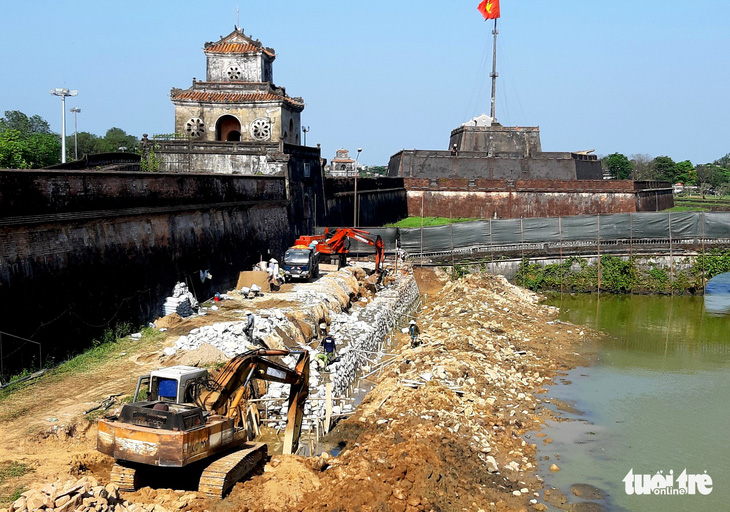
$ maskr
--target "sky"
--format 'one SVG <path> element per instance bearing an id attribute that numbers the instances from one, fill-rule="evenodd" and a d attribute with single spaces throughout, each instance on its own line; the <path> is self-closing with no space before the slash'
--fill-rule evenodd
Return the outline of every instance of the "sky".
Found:
<path id="1" fill-rule="evenodd" d="M 229 34 L 237 23 L 237 8 L 244 31 L 276 50 L 273 82 L 306 101 L 301 123 L 309 128 L 307 145 L 321 144 L 324 158 L 332 159 L 337 148 L 363 149 L 360 161 L 368 165 L 386 165 L 391 155 L 403 149 L 447 149 L 451 130 L 475 116 L 490 111 L 492 24 L 484 21 L 476 8 L 480 0 L 423 1 L 347 0 L 298 1 L 194 0 L 64 0 L 3 1 L 0 19 L 0 112 L 15 110 L 45 118 L 56 133 L 61 131 L 61 100 L 48 92 L 55 87 L 78 89 L 78 97 L 67 99 L 66 108 L 79 107 L 78 129 L 100 135 L 115 126 L 137 136 L 174 132 L 174 109 L 169 97 L 171 87 L 188 88 L 194 78 L 205 79 L 204 43 Z M 697 164 L 711 162 L 730 152 L 730 3 L 725 0 L 656 0 L 599 2 L 580 0 L 501 0 L 498 49 L 497 119 L 505 126 L 540 126 L 543 151 L 595 150 L 600 156 L 612 153 L 663 155 Z M 67 133 L 73 132 L 73 116 L 67 113 Z"/>

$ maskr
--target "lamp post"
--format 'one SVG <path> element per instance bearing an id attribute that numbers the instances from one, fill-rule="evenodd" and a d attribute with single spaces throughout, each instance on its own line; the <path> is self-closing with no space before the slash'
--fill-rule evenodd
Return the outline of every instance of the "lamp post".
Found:
<path id="1" fill-rule="evenodd" d="M 65 111 L 65 98 L 68 96 L 76 96 L 78 92 L 77 90 L 70 90 L 67 88 L 56 88 L 49 90 L 51 94 L 62 98 L 62 157 L 62 163 L 66 163 L 66 134 Z"/>
<path id="2" fill-rule="evenodd" d="M 303 128 L 302 126 L 303 136 L 303 145 L 306 146 L 307 134 L 310 130 L 310 127 L 308 126 L 304 126 Z"/>
<path id="3" fill-rule="evenodd" d="M 74 138 L 75 156 L 75 160 L 78 160 L 78 151 L 77 128 L 77 114 L 81 112 L 81 108 L 75 107 L 69 110 L 74 114 Z"/>
<path id="4" fill-rule="evenodd" d="M 353 227 L 357 227 L 358 221 L 357 217 L 358 211 L 357 183 L 358 173 L 358 162 L 361 151 L 362 153 L 362 148 L 358 148 L 357 155 L 355 163 L 354 176 L 355 176 L 354 183 L 354 210 L 353 223 Z"/>

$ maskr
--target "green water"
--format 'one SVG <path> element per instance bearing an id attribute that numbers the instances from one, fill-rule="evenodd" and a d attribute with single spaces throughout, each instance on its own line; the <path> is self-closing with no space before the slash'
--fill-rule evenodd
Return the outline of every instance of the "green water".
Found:
<path id="1" fill-rule="evenodd" d="M 619 296 L 563 295 L 552 297 L 547 303 L 561 308 L 560 319 L 602 330 L 608 336 L 600 343 L 599 358 L 594 366 L 576 369 L 563 378 L 566 383 L 552 387 L 550 395 L 573 405 L 579 413 L 566 415 L 577 421 L 549 425 L 544 431 L 555 441 L 545 446 L 538 437 L 531 437 L 539 448 L 540 467 L 548 488 L 553 485 L 569 495 L 572 483 L 589 483 L 610 494 L 602 504 L 609 510 L 652 511 L 730 511 L 730 452 L 727 439 L 730 428 L 730 317 L 715 317 L 705 314 L 703 297 Z M 677 478 L 686 467 L 687 474 L 708 474 L 714 486 L 710 495 L 627 495 L 623 480 L 631 468 L 635 474 L 673 473 Z M 555 462 L 562 470 L 552 474 L 548 468 Z"/>

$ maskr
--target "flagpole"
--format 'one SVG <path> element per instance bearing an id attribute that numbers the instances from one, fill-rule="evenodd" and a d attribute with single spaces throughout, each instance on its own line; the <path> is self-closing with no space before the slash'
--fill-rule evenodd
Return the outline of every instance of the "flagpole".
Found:
<path id="1" fill-rule="evenodd" d="M 497 37 L 498 33 L 497 26 L 497 17 L 494 20 L 494 28 L 492 32 L 494 37 L 493 48 L 493 64 L 492 71 L 490 75 L 492 79 L 491 104 L 491 112 L 490 116 L 496 121 L 496 81 L 498 74 L 496 70 L 497 50 Z"/>

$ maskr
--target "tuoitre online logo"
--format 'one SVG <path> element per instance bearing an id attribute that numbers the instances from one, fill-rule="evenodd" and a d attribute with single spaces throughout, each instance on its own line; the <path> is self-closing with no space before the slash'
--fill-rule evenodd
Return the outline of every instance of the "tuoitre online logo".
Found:
<path id="1" fill-rule="evenodd" d="M 623 479 L 626 495 L 709 495 L 712 491 L 713 483 L 712 478 L 708 475 L 706 471 L 702 474 L 687 474 L 686 467 L 682 472 L 675 480 L 674 475 L 674 471 L 670 470 L 666 476 L 662 470 L 653 475 L 649 474 L 634 474 L 633 467 Z"/>

